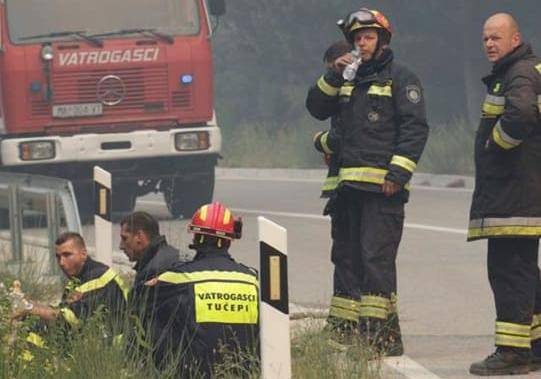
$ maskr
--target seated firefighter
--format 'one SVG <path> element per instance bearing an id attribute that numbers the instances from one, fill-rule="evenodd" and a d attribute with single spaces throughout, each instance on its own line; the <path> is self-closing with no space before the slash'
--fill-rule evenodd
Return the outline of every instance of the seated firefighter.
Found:
<path id="1" fill-rule="evenodd" d="M 14 319 L 20 319 L 30 315 L 38 316 L 40 321 L 28 335 L 27 340 L 30 349 L 44 347 L 45 343 L 41 335 L 49 325 L 56 322 L 63 323 L 68 331 L 79 326 L 86 319 L 100 312 L 103 316 L 110 337 L 116 335 L 122 326 L 123 318 L 126 309 L 127 289 L 122 280 L 116 272 L 105 264 L 95 261 L 88 255 L 85 243 L 81 235 L 74 232 L 67 232 L 60 235 L 55 242 L 56 258 L 59 266 L 68 279 L 62 295 L 61 301 L 58 307 L 51 307 L 31 301 L 25 301 L 26 306 L 22 309 L 18 309 L 13 316 Z M 32 353 L 27 349 L 24 358 L 28 360 L 32 359 Z"/>
<path id="2" fill-rule="evenodd" d="M 234 218 L 230 210 L 216 202 L 201 207 L 194 215 L 188 227 L 188 231 L 194 233 L 193 244 L 189 247 L 197 251 L 194 260 L 188 263 L 178 262 L 169 270 L 146 284 L 155 287 L 156 303 L 157 307 L 153 324 L 153 332 L 156 362 L 161 369 L 170 369 L 174 364 L 179 377 L 213 377 L 213 366 L 222 362 L 226 356 L 232 357 L 245 369 L 252 361 L 246 357 L 257 357 L 259 329 L 258 316 L 258 280 L 255 271 L 235 261 L 228 252 L 231 240 L 241 238 L 242 220 Z"/>

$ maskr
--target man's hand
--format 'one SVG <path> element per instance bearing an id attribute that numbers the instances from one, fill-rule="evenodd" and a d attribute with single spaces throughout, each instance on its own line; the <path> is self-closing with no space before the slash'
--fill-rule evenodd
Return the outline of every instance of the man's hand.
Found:
<path id="1" fill-rule="evenodd" d="M 333 68 L 338 71 L 341 72 L 345 69 L 346 66 L 353 62 L 353 57 L 351 53 L 348 53 L 336 59 L 333 64 Z"/>
<path id="2" fill-rule="evenodd" d="M 324 161 L 328 168 L 330 166 L 331 156 L 332 155 L 328 154 L 324 153 L 324 157 L 323 155 Z"/>
<path id="3" fill-rule="evenodd" d="M 18 321 L 23 319 L 29 315 L 30 315 L 31 311 L 26 309 L 18 309 L 14 311 L 13 311 L 10 317 L 11 321 Z"/>
<path id="4" fill-rule="evenodd" d="M 382 190 L 385 196 L 389 197 L 395 194 L 399 191 L 400 191 L 402 187 L 401 185 L 388 180 L 385 180 L 382 186 Z"/>

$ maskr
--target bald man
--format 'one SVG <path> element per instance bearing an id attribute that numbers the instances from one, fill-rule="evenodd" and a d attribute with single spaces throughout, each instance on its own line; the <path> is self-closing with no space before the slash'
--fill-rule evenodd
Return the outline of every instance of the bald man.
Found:
<path id="1" fill-rule="evenodd" d="M 510 14 L 500 13 L 492 16 L 486 21 L 483 31 L 484 46 L 487 58 L 493 64 L 492 73 L 483 79 L 487 89 L 487 96 L 482 108 L 482 115 L 475 144 L 476 183 L 471 206 L 468 240 L 488 239 L 488 252 L 487 259 L 489 280 L 494 296 L 497 316 L 495 328 L 495 339 L 496 351 L 485 359 L 470 366 L 470 373 L 483 376 L 522 374 L 541 367 L 541 295 L 538 262 L 539 238 L 541 234 L 541 81 L 541 60 L 534 55 L 530 46 L 523 42 L 517 23 Z"/>

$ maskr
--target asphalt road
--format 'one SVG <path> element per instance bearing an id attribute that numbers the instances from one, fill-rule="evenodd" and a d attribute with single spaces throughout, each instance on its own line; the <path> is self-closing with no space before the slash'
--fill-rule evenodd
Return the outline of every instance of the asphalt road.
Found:
<path id="1" fill-rule="evenodd" d="M 471 192 L 463 189 L 445 189 L 414 187 L 410 201 L 406 209 L 406 225 L 398 256 L 399 284 L 399 306 L 407 356 L 426 369 L 424 373 L 415 368 L 404 374 L 395 373 L 397 378 L 468 378 L 467 370 L 471 361 L 481 359 L 493 351 L 494 306 L 487 278 L 485 242 L 465 243 L 467 220 Z M 288 234 L 290 300 L 296 304 L 325 309 L 330 302 L 332 266 L 330 262 L 329 220 L 320 214 L 324 201 L 319 198 L 319 183 L 313 180 L 299 181 L 290 180 L 232 179 L 221 178 L 216 182 L 215 199 L 225 204 L 244 217 L 244 238 L 232 244 L 231 253 L 235 258 L 248 265 L 258 266 L 257 216 L 262 215 L 287 228 Z M 150 195 L 138 200 L 137 209 L 149 211 L 159 218 L 162 231 L 171 243 L 186 252 L 189 239 L 186 229 L 186 221 L 171 220 L 160 195 Z M 529 374 L 528 378 L 541 378 L 541 372 Z M 118 226 L 115 226 L 115 246 L 118 246 Z"/>

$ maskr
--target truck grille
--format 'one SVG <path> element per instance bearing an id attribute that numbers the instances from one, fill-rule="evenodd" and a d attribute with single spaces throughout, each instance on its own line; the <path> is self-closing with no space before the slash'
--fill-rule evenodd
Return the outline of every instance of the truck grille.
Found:
<path id="1" fill-rule="evenodd" d="M 71 72 L 56 72 L 53 78 L 54 104 L 86 103 L 99 102 L 97 91 L 100 80 L 109 75 L 113 75 L 121 79 L 125 91 L 122 99 L 117 105 L 104 105 L 104 115 L 143 114 L 149 109 L 144 104 L 161 102 L 165 105 L 159 110 L 166 112 L 169 106 L 168 89 L 168 74 L 166 65 L 150 67 L 141 67 L 110 70 L 104 69 L 97 69 L 89 71 Z"/>
<path id="2" fill-rule="evenodd" d="M 172 106 L 175 108 L 191 108 L 192 106 L 191 91 L 188 89 L 183 89 L 181 90 L 177 90 L 172 92 Z"/>

